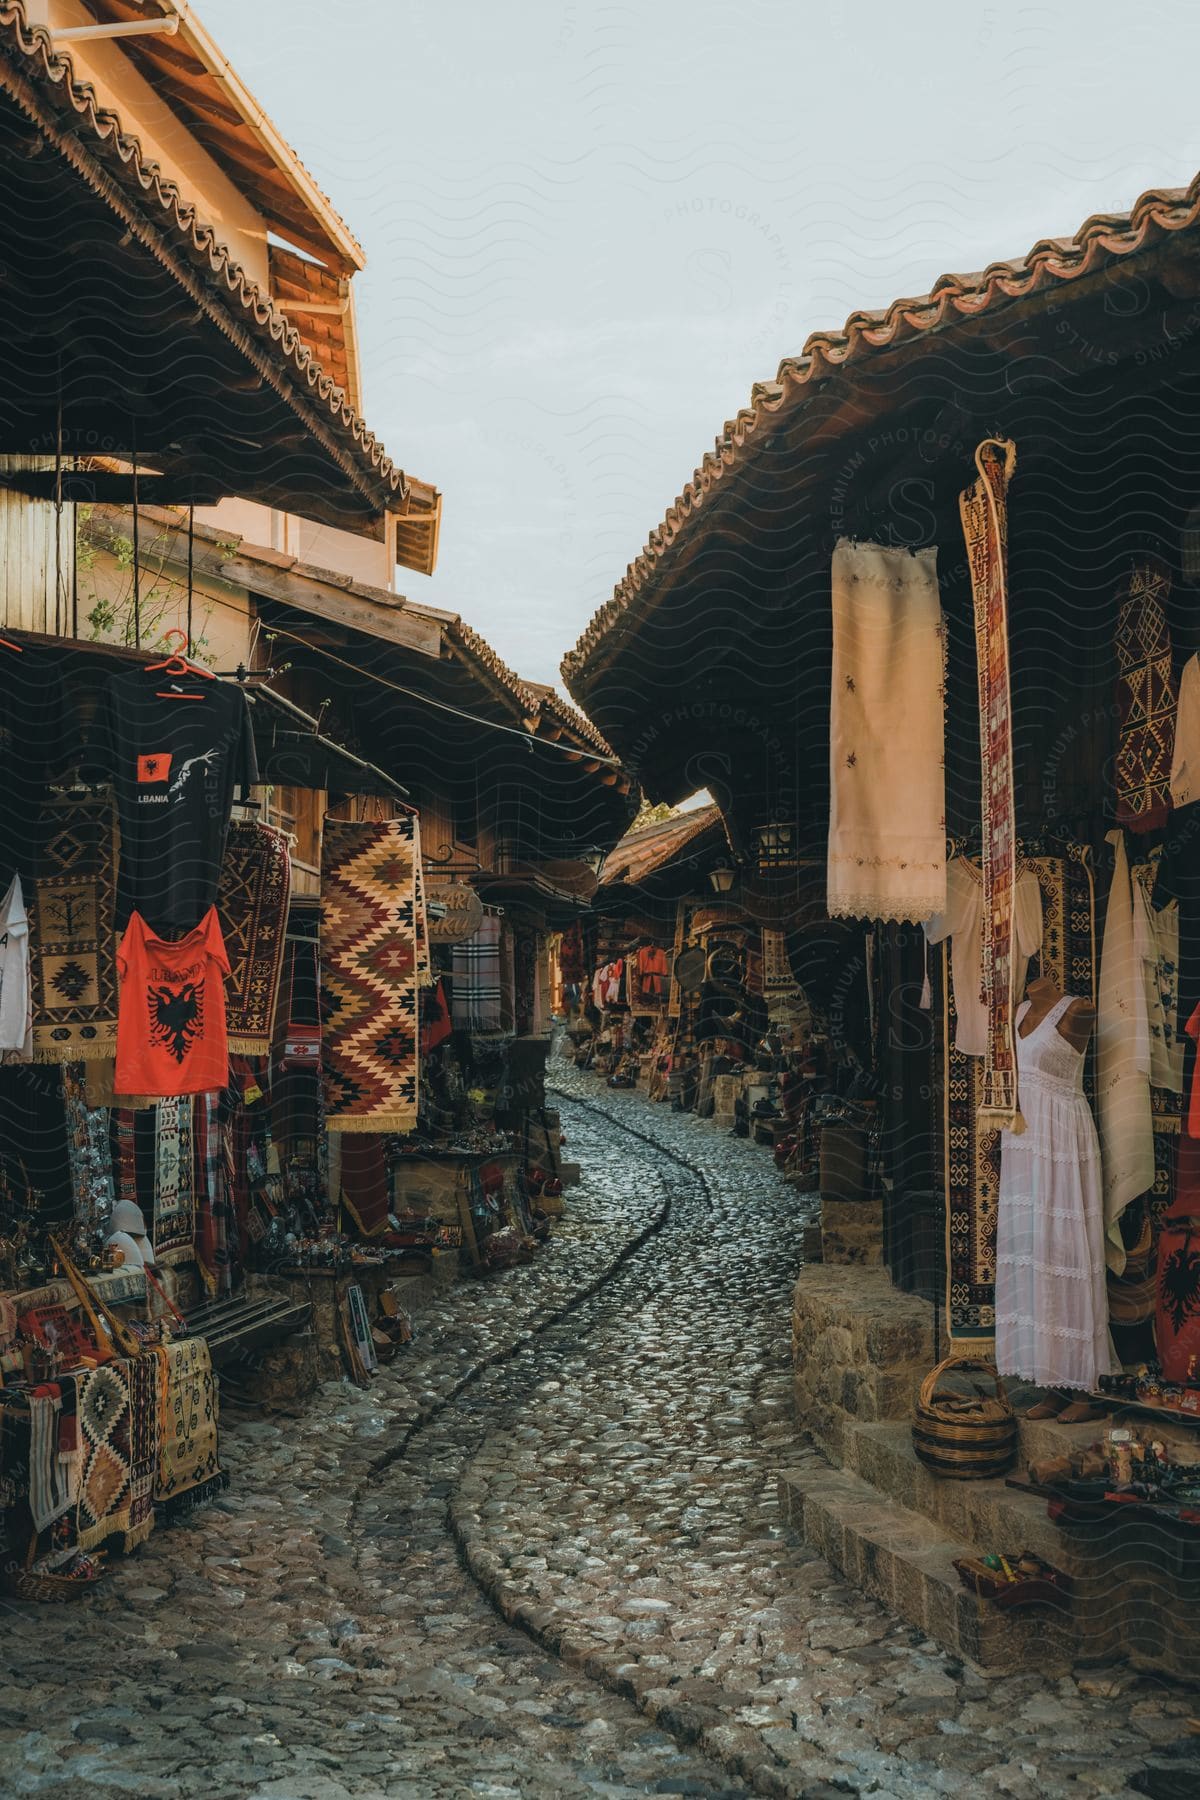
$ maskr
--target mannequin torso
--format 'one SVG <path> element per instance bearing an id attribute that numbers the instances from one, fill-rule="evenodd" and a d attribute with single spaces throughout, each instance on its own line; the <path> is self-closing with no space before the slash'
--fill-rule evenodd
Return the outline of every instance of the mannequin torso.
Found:
<path id="1" fill-rule="evenodd" d="M 1057 985 L 1048 977 L 1040 976 L 1029 982 L 1026 995 L 1030 1007 L 1018 1025 L 1018 1034 L 1023 1039 L 1028 1037 L 1063 997 Z M 1085 1050 L 1095 1025 L 1096 1010 L 1090 1001 L 1075 998 L 1059 1020 L 1055 1029 L 1081 1055 Z"/>

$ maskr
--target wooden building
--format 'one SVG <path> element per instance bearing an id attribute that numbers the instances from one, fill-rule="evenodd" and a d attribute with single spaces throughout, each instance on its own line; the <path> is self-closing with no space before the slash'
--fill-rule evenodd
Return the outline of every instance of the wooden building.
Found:
<path id="1" fill-rule="evenodd" d="M 1016 445 L 1007 514 L 1008 647 L 1018 868 L 1038 874 L 1044 923 L 1039 965 L 1071 993 L 1104 1003 L 1106 901 L 1116 876 L 1108 833 L 1122 825 L 1130 863 L 1157 864 L 1164 830 L 1138 835 L 1123 812 L 1130 756 L 1170 760 L 1175 688 L 1200 644 L 1194 600 L 1200 539 L 1200 177 L 1185 188 L 1149 191 L 1129 212 L 1090 217 L 1074 236 L 1041 240 L 1022 258 L 938 279 L 927 292 L 818 333 L 754 390 L 563 664 L 565 682 L 655 799 L 676 801 L 703 783 L 722 807 L 751 898 L 768 893 L 794 953 L 808 923 L 822 932 L 831 799 L 832 557 L 840 540 L 936 553 L 945 647 L 945 823 L 948 857 L 980 858 L 980 712 L 972 567 L 959 507 L 986 439 Z M 995 1264 L 996 1134 L 976 1129 L 974 1070 L 951 1046 L 945 946 L 927 949 L 919 923 L 840 922 L 825 962 L 861 993 L 867 1030 L 845 1048 L 871 1079 L 878 1116 L 877 1238 L 896 1283 L 917 1293 L 905 1303 L 868 1269 L 807 1271 L 797 1288 L 797 1388 L 805 1424 L 852 1479 L 798 1499 L 799 1515 L 836 1560 L 848 1558 L 891 1603 L 901 1594 L 897 1557 L 845 1511 L 852 1501 L 906 1506 L 925 1562 L 903 1574 L 909 1614 L 981 1662 L 1070 1655 L 1062 1640 L 994 1631 L 951 1572 L 949 1542 L 1003 1529 L 982 1498 L 971 1515 L 914 1465 L 907 1430 L 917 1383 L 947 1341 L 988 1349 Z M 1186 1599 L 1196 1571 L 1186 1555 L 1149 1607 L 1115 1602 L 1116 1564 L 1075 1554 L 1031 1500 L 1021 1522 L 1078 1573 L 1074 1646 L 1183 1671 Z M 1143 1105 L 1154 1121 L 1155 1177 L 1123 1220 L 1155 1240 L 1182 1199 L 1174 1179 L 1180 1098 L 1149 1094 Z M 1139 651 L 1128 638 L 1147 605 L 1168 648 L 1157 659 L 1170 702 L 1134 745 Z M 1181 1031 L 1195 1003 L 1199 945 L 1181 902 L 1178 989 L 1169 1006 L 1171 1031 Z M 843 1372 L 828 1366 L 832 1326 L 877 1332 L 880 1346 Z M 1136 1369 L 1154 1354 L 1143 1307 L 1141 1339 L 1124 1338 L 1124 1397 L 1142 1393 Z M 1137 1531 L 1122 1541 L 1129 1581 L 1156 1558 Z M 902 784 L 907 743 L 899 731 L 880 779 Z M 932 1008 L 920 1006 L 927 967 L 933 981 Z M 1114 1310 L 1122 1277 L 1109 1273 Z"/>

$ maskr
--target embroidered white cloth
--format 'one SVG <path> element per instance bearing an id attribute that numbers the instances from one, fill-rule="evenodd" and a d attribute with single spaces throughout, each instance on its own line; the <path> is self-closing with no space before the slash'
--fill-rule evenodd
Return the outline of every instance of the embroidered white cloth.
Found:
<path id="1" fill-rule="evenodd" d="M 1184 667 L 1180 682 L 1176 716 L 1172 767 L 1170 777 L 1170 791 L 1173 804 L 1178 808 L 1200 799 L 1200 657 L 1193 655 Z"/>
<path id="2" fill-rule="evenodd" d="M 30 975 L 29 923 L 24 902 L 20 875 L 14 874 L 6 892 L 0 899 L 0 1053 L 12 1052 L 5 1060 L 32 1060 L 32 995 Z"/>
<path id="3" fill-rule="evenodd" d="M 1127 1204 L 1153 1187 L 1155 1169 L 1150 1091 L 1150 1051 L 1142 964 L 1134 921 L 1134 897 L 1122 830 L 1106 834 L 1115 851 L 1115 866 L 1108 900 L 1100 970 L 1097 1028 L 1097 1111 L 1103 1168 L 1104 1209 L 1107 1265 L 1119 1275 L 1126 1261 L 1118 1221 Z"/>
<path id="4" fill-rule="evenodd" d="M 928 941 L 934 945 L 951 938 L 951 969 L 956 1019 L 955 1048 L 963 1055 L 984 1056 L 987 1048 L 988 1011 L 982 985 L 982 930 L 983 896 L 982 872 L 976 863 L 958 856 L 947 867 L 947 909 L 923 926 Z M 1041 947 L 1043 928 L 1041 891 L 1033 870 L 1026 869 L 1017 877 L 1014 913 L 1014 992 L 1019 995 L 1024 992 L 1029 960 Z"/>
<path id="5" fill-rule="evenodd" d="M 841 540 L 834 551 L 832 571 L 833 654 L 827 911 L 834 917 L 922 921 L 944 911 L 946 903 L 944 736 L 944 626 L 938 591 L 935 547 L 913 552 Z"/>
<path id="6" fill-rule="evenodd" d="M 1065 995 L 1024 1039 L 1016 1030 L 1019 1089 L 1026 1130 L 1019 1135 L 1002 1132 L 995 1293 L 997 1371 L 1045 1386 L 1093 1391 L 1099 1376 L 1113 1370 L 1109 1337 L 1100 1156 L 1095 1124 L 1082 1088 L 1083 1056 L 1064 1039 L 1057 1026 L 1073 1000 Z M 1028 1010 L 1027 1001 L 1016 1012 L 1018 1027 Z"/>

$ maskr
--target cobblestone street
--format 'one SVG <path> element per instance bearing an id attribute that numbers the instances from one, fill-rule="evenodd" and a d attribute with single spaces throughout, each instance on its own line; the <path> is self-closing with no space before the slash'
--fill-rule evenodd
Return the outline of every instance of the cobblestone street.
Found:
<path id="1" fill-rule="evenodd" d="M 788 1311 L 801 1230 L 813 1203 L 783 1184 L 763 1150 L 552 1064 L 571 1154 L 585 1169 L 554 1242 L 531 1267 L 456 1288 L 417 1320 L 417 1340 L 366 1392 L 330 1385 L 298 1418 L 230 1418 L 222 1440 L 233 1484 L 225 1497 L 114 1565 L 100 1594 L 77 1608 L 13 1609 L 7 1620 L 0 1716 L 4 1792 L 341 1800 L 347 1796 L 812 1795 L 1083 1797 L 1196 1792 L 1186 1724 L 1195 1697 L 1119 1672 L 984 1681 L 846 1586 L 778 1524 L 776 1473 L 807 1454 L 791 1428 Z M 87 1695 L 86 1709 L 65 1711 L 64 1693 Z"/>

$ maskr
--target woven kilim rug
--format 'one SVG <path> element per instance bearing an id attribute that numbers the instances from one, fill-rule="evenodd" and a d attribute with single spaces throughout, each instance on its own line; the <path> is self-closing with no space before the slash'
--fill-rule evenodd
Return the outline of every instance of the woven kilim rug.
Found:
<path id="1" fill-rule="evenodd" d="M 985 1127 L 1020 1129 L 1015 1042 L 1012 939 L 1017 857 L 1012 754 L 1007 588 L 1007 490 L 1016 459 L 1015 444 L 987 438 L 975 451 L 979 479 L 959 497 L 973 596 L 979 695 L 981 758 L 983 909 L 982 942 L 982 980 L 988 1008 L 988 1038 L 981 1097 L 981 1124 Z"/>
<path id="2" fill-rule="evenodd" d="M 129 1374 L 130 1406 L 130 1471 L 128 1523 L 125 1530 L 124 1548 L 127 1554 L 149 1536 L 155 1525 L 154 1493 L 158 1464 L 159 1438 L 159 1399 L 157 1359 L 149 1350 L 125 1364 Z"/>
<path id="3" fill-rule="evenodd" d="M 94 1548 L 115 1534 L 125 1535 L 131 1528 L 131 1461 L 132 1455 L 130 1387 L 130 1364 L 116 1359 L 77 1376 L 77 1414 L 81 1459 L 77 1542 L 81 1551 Z"/>
<path id="4" fill-rule="evenodd" d="M 225 1484 L 219 1460 L 217 1388 L 206 1340 L 194 1336 L 157 1349 L 154 1355 L 159 1391 L 159 1431 L 154 1499 L 160 1507 L 173 1512 L 209 1499 Z"/>
<path id="5" fill-rule="evenodd" d="M 984 1059 L 964 1055 L 954 1048 L 956 1022 L 946 946 L 932 968 L 941 1004 L 944 1069 L 944 1174 L 946 1198 L 947 1329 L 956 1349 L 989 1349 L 993 1340 L 996 1231 L 1000 1165 L 1000 1135 L 979 1123 L 984 1077 Z M 1070 845 L 1063 856 L 1029 857 L 1025 863 L 1038 878 L 1043 910 L 1043 935 L 1039 967 L 1064 993 L 1094 999 L 1096 962 L 1094 885 L 1088 848 Z M 1094 1088 L 1094 1056 L 1085 1063 L 1084 1085 L 1090 1101 Z"/>
<path id="6" fill-rule="evenodd" d="M 1116 790 L 1116 822 L 1134 832 L 1147 832 L 1165 826 L 1171 805 L 1170 783 L 1178 699 L 1166 606 L 1171 589 L 1171 577 L 1165 565 L 1149 556 L 1134 566 L 1119 606 L 1115 640 L 1118 669 L 1116 698 L 1120 716 L 1118 746 L 1113 777 Z"/>
<path id="7" fill-rule="evenodd" d="M 50 796 L 45 804 L 32 907 L 31 954 L 34 1060 L 43 1063 L 110 1057 L 115 1054 L 117 1007 L 115 907 L 116 854 L 114 810 L 109 796 Z"/>
<path id="8" fill-rule="evenodd" d="M 193 1096 L 183 1096 L 160 1101 L 156 1108 L 155 1176 L 152 1244 L 157 1253 L 184 1247 L 192 1249 L 194 1233 L 194 1177 L 192 1132 Z"/>
<path id="9" fill-rule="evenodd" d="M 291 883 L 290 855 L 285 834 L 257 822 L 235 821 L 229 828 L 217 898 L 218 916 L 231 971 L 225 982 L 227 1028 L 230 1052 L 264 1056 L 269 1052 L 281 975 Z"/>
<path id="10" fill-rule="evenodd" d="M 323 1070 L 327 1129 L 344 1131 L 410 1132 L 416 1125 L 418 1099 L 415 828 L 412 816 L 379 822 L 325 821 L 322 852 L 321 1000 Z"/>

